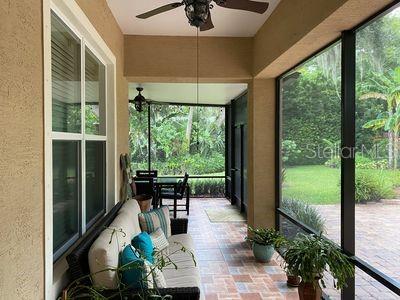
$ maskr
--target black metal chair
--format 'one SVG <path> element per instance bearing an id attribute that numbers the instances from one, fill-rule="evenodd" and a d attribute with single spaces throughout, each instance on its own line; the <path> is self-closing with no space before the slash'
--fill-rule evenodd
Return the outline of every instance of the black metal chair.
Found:
<path id="1" fill-rule="evenodd" d="M 158 175 L 158 171 L 156 170 L 137 170 L 136 173 L 136 177 L 132 178 L 135 183 L 136 187 L 136 195 L 151 195 L 153 199 L 152 204 L 154 208 L 157 206 L 158 202 L 157 196 L 157 191 L 155 183 L 155 181 Z"/>
<path id="2" fill-rule="evenodd" d="M 156 170 L 137 170 L 136 172 L 136 176 L 139 177 L 150 177 L 154 178 L 158 177 L 158 171 Z"/>
<path id="3" fill-rule="evenodd" d="M 183 180 L 179 180 L 177 185 L 175 185 L 171 188 L 164 188 L 160 190 L 159 197 L 160 205 L 162 205 L 162 199 L 169 199 L 174 200 L 173 206 L 173 210 L 174 218 L 178 217 L 177 216 L 177 211 L 186 211 L 187 215 L 189 215 L 190 201 L 190 188 L 188 184 L 189 174 L 185 173 Z M 178 200 L 185 200 L 185 204 L 178 204 Z M 178 207 L 182 207 L 182 205 L 186 209 L 178 209 Z"/>
<path id="4" fill-rule="evenodd" d="M 144 181 L 139 180 L 135 178 L 132 178 L 132 181 L 130 185 L 132 193 L 132 197 L 138 201 L 140 207 L 142 212 L 147 210 L 151 207 L 148 207 L 149 202 L 151 199 L 151 205 L 153 205 L 155 201 L 154 198 L 157 194 L 151 187 L 151 184 L 155 184 L 150 182 L 153 179 L 148 179 Z"/>

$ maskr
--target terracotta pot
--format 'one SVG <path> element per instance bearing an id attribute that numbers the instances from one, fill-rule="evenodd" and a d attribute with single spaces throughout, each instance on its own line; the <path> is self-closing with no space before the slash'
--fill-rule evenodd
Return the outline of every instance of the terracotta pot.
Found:
<path id="1" fill-rule="evenodd" d="M 314 283 L 306 283 L 302 281 L 300 283 L 298 288 L 298 292 L 300 300 L 320 300 L 322 296 L 322 290 L 317 279 L 316 279 Z"/>
<path id="2" fill-rule="evenodd" d="M 152 201 L 152 196 L 143 194 L 144 195 L 137 195 L 133 198 L 136 199 L 140 207 L 141 211 L 142 212 L 146 212 L 150 210 Z"/>
<path id="3" fill-rule="evenodd" d="M 291 275 L 287 274 L 287 285 L 291 287 L 298 287 L 300 283 L 301 279 L 300 277 L 295 275 Z"/>

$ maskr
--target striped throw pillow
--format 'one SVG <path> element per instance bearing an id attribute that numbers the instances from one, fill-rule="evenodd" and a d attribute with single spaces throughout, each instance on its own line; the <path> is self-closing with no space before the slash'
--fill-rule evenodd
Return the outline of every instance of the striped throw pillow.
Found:
<path id="1" fill-rule="evenodd" d="M 145 231 L 150 234 L 160 227 L 164 233 L 167 238 L 171 236 L 171 230 L 170 223 L 169 210 L 168 206 L 162 206 L 161 208 L 155 209 L 148 212 L 144 212 L 139 214 L 139 221 L 142 231 Z"/>
<path id="2" fill-rule="evenodd" d="M 161 251 L 165 249 L 169 246 L 169 243 L 162 229 L 161 228 L 157 228 L 156 231 L 152 232 L 150 235 L 153 245 L 156 250 Z"/>

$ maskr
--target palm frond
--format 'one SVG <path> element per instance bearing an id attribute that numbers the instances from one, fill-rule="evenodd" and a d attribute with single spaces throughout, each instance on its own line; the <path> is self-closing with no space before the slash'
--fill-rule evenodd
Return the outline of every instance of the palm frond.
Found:
<path id="1" fill-rule="evenodd" d="M 387 96 L 385 94 L 376 92 L 370 92 L 365 94 L 364 94 L 360 96 L 360 100 L 376 99 L 385 100 L 385 101 L 387 100 Z"/>

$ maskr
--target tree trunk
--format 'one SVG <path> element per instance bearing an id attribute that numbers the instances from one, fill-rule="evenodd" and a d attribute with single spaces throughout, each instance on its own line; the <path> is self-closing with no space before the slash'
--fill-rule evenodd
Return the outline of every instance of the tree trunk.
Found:
<path id="1" fill-rule="evenodd" d="M 388 165 L 389 169 L 392 169 L 393 167 L 393 133 L 390 129 L 388 132 Z"/>
<path id="2" fill-rule="evenodd" d="M 186 144 L 187 150 L 189 153 L 190 148 L 190 144 L 192 132 L 193 122 L 193 114 L 194 108 L 192 105 L 189 110 L 189 112 L 187 124 L 185 137 L 186 139 Z"/>
<path id="3" fill-rule="evenodd" d="M 393 135 L 393 161 L 395 171 L 397 169 L 398 151 L 398 131 L 396 130 Z"/>
<path id="4" fill-rule="evenodd" d="M 225 119 L 225 110 L 221 109 L 219 115 L 217 119 L 217 126 L 219 127 L 224 123 Z"/>

